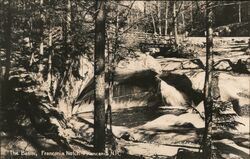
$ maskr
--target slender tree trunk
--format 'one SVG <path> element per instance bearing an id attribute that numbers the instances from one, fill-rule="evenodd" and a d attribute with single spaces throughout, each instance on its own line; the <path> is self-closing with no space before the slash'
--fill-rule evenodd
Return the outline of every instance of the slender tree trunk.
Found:
<path id="1" fill-rule="evenodd" d="M 168 9 L 169 11 L 168 6 L 168 1 L 166 1 L 166 5 L 165 16 L 165 37 L 167 35 L 168 27 Z"/>
<path id="2" fill-rule="evenodd" d="M 115 30 L 115 37 L 114 41 L 113 50 L 112 52 L 115 57 L 116 57 L 116 55 L 118 47 L 119 43 L 118 45 L 119 35 L 119 6 L 117 3 L 116 8 L 116 10 L 115 15 L 116 13 L 115 25 L 116 23 Z"/>
<path id="3" fill-rule="evenodd" d="M 191 0 L 190 4 L 191 2 L 190 7 L 190 18 L 192 24 L 193 22 L 193 2 Z"/>
<path id="4" fill-rule="evenodd" d="M 40 32 L 41 36 L 40 34 L 40 55 L 43 55 L 44 54 L 44 50 L 43 35 L 43 28 L 44 30 L 43 26 L 44 22 L 44 17 L 45 19 L 43 12 L 43 2 L 44 4 L 43 0 L 40 0 L 40 8 L 41 6 L 40 13 L 41 22 L 41 26 L 40 30 L 41 28 Z"/>
<path id="5" fill-rule="evenodd" d="M 182 19 L 182 24 L 184 28 L 185 26 L 185 16 L 183 12 L 181 13 Z"/>
<path id="6" fill-rule="evenodd" d="M 43 2 L 44 4 L 43 0 L 40 0 L 40 18 L 41 22 L 40 31 L 40 39 L 39 52 L 42 57 L 44 53 L 44 44 L 43 40 L 44 40 L 43 36 L 44 26 L 45 17 L 43 13 Z M 41 84 L 43 80 L 42 69 L 43 71 L 43 65 L 42 63 L 43 62 L 39 63 L 38 67 L 39 71 L 38 76 L 38 80 Z"/>
<path id="7" fill-rule="evenodd" d="M 144 1 L 144 19 L 146 17 L 147 13 L 147 3 L 148 2 Z M 148 25 L 144 24 L 144 31 L 146 34 L 147 30 L 147 26 Z"/>
<path id="8" fill-rule="evenodd" d="M 156 31 L 156 26 L 154 17 L 151 11 L 150 15 L 151 15 L 153 25 L 154 33 L 154 34 L 158 33 Z"/>
<path id="9" fill-rule="evenodd" d="M 48 95 L 51 102 L 53 102 L 54 101 L 53 96 L 53 90 L 52 75 L 52 56 L 53 52 L 52 47 L 52 32 L 51 27 L 50 25 L 50 29 L 49 32 L 50 30 L 49 37 L 49 46 L 48 44 L 49 48 L 49 53 L 48 64 L 48 68 L 47 81 L 49 85 L 49 91 Z"/>
<path id="10" fill-rule="evenodd" d="M 241 10 L 241 2 L 239 2 L 239 11 L 238 9 L 239 14 L 238 12 L 239 18 L 239 23 L 243 22 L 242 21 Z"/>
<path id="11" fill-rule="evenodd" d="M 69 54 L 68 39 L 69 41 L 68 37 L 70 29 L 71 17 L 71 10 L 70 12 L 71 6 L 71 1 L 69 0 L 64 0 L 64 2 L 66 6 L 64 13 L 64 21 L 61 23 L 63 24 L 62 28 L 63 32 L 63 39 L 64 55 L 67 59 Z M 68 67 L 68 64 L 67 65 Z"/>
<path id="12" fill-rule="evenodd" d="M 32 54 L 30 60 L 30 66 L 31 66 L 34 60 L 35 52 L 34 50 L 33 52 L 33 41 L 32 34 L 31 36 L 33 29 L 33 28 L 32 24 L 33 26 L 32 22 L 33 24 L 32 17 L 30 17 L 28 21 L 29 28 L 28 26 L 29 30 L 28 36 L 29 34 L 28 39 L 28 46 L 30 49 L 31 51 L 32 49 Z"/>
<path id="13" fill-rule="evenodd" d="M 160 2 L 162 1 L 157 1 L 157 7 L 158 19 L 158 23 L 159 35 L 162 35 L 162 31 L 161 22 L 161 3 Z"/>
<path id="14" fill-rule="evenodd" d="M 77 14 L 78 14 L 77 7 L 77 2 L 73 0 L 73 1 L 70 2 L 70 17 L 71 15 L 70 19 L 71 17 L 70 21 L 71 33 L 74 34 L 75 34 L 76 30 L 75 27 L 76 27 L 75 23 Z M 72 46 L 72 50 L 73 52 L 77 51 L 77 42 L 78 42 L 76 37 L 74 36 L 72 36 L 72 42 L 71 40 Z"/>
<path id="15" fill-rule="evenodd" d="M 94 59 L 95 63 L 94 65 L 95 87 L 95 94 L 94 99 L 95 97 L 94 106 L 94 147 L 97 152 L 104 152 L 105 150 L 105 2 L 101 0 L 96 1 L 96 6 L 97 14 L 95 24 L 95 50 Z"/>
<path id="16" fill-rule="evenodd" d="M 205 120 L 205 127 L 203 137 L 203 142 L 202 144 L 204 159 L 210 159 L 211 157 L 211 142 L 212 114 L 213 99 L 212 96 L 212 87 L 213 67 L 213 57 L 212 53 L 213 41 L 212 31 L 213 33 L 212 26 L 212 11 L 213 10 L 209 9 L 208 10 L 209 4 L 208 0 L 206 2 L 206 28 L 207 32 L 206 39 L 206 64 L 204 90 L 204 100 Z"/>
<path id="17" fill-rule="evenodd" d="M 191 2 L 190 7 L 190 11 L 191 9 L 190 14 L 191 27 L 190 31 L 192 31 L 193 27 L 193 2 L 191 0 L 190 4 Z"/>
<path id="18" fill-rule="evenodd" d="M 179 41 L 178 35 L 177 24 L 176 8 L 176 2 L 175 1 L 171 2 L 173 3 L 173 29 L 175 40 L 175 44 L 178 45 Z"/>
<path id="19" fill-rule="evenodd" d="M 184 28 L 185 31 L 185 16 L 184 11 L 185 7 L 184 3 L 185 5 L 185 1 L 181 2 L 183 3 L 182 8 L 183 6 L 183 11 L 181 12 L 182 20 L 182 24 Z"/>
<path id="20" fill-rule="evenodd" d="M 67 0 L 67 12 L 66 10 L 67 14 L 67 21 L 66 19 L 68 31 L 72 30 L 71 29 L 71 16 L 72 18 L 71 13 L 71 0 Z"/>

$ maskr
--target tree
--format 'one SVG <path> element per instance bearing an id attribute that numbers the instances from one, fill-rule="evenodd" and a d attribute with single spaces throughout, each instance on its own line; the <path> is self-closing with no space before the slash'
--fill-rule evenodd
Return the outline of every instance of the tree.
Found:
<path id="1" fill-rule="evenodd" d="M 177 26 L 177 22 L 176 7 L 176 2 L 174 1 L 172 1 L 172 8 L 173 14 L 172 12 L 173 16 L 173 32 L 175 39 L 175 43 L 177 46 L 179 42 L 178 33 Z"/>
<path id="2" fill-rule="evenodd" d="M 241 2 L 239 0 L 239 6 L 238 10 L 239 22 L 240 24 L 242 22 L 241 11 Z"/>
<path id="3" fill-rule="evenodd" d="M 193 22 L 193 2 L 191 0 L 190 5 L 190 21 L 192 25 Z"/>
<path id="4" fill-rule="evenodd" d="M 144 6 L 144 17 L 148 16 L 147 15 L 147 2 L 145 0 L 143 4 Z M 147 25 L 144 25 L 144 31 L 146 34 L 147 30 Z"/>
<path id="5" fill-rule="evenodd" d="M 43 33 L 44 27 L 43 29 L 44 25 L 43 27 L 45 19 L 43 12 L 43 2 L 44 4 L 43 0 L 40 0 L 40 16 L 41 20 L 40 33 L 41 34 L 40 37 L 40 55 L 43 55 L 44 53 L 44 48 L 43 37 Z"/>
<path id="6" fill-rule="evenodd" d="M 154 17 L 152 12 L 150 12 L 151 18 L 152 18 L 153 28 L 154 32 L 153 30 L 154 34 L 158 33 L 156 31 L 156 26 Z"/>
<path id="7" fill-rule="evenodd" d="M 50 23 L 49 30 L 49 40 L 48 44 L 49 50 L 48 67 L 47 80 L 47 81 L 49 85 L 49 87 L 48 96 L 51 102 L 53 102 L 54 101 L 53 96 L 53 87 L 52 76 L 53 78 L 52 73 L 52 56 L 53 52 L 52 47 L 52 39 L 53 41 L 52 36 L 51 25 Z"/>
<path id="8" fill-rule="evenodd" d="M 181 2 L 183 3 L 182 8 L 183 6 L 183 11 L 181 12 L 182 22 L 183 27 L 185 28 L 185 16 L 184 11 L 185 7 L 184 3 L 185 5 L 185 1 Z"/>
<path id="9" fill-rule="evenodd" d="M 105 2 L 101 0 L 96 1 L 96 7 L 97 13 L 95 21 L 95 44 L 94 65 L 94 76 L 95 84 L 94 103 L 94 146 L 96 151 L 99 152 L 104 152 L 105 150 Z"/>
<path id="10" fill-rule="evenodd" d="M 44 9 L 44 4 L 43 0 L 40 0 L 40 29 L 39 27 L 40 31 L 40 43 L 39 52 L 42 57 L 44 54 L 44 37 L 43 39 L 44 33 L 44 27 L 45 19 L 44 12 L 43 7 Z M 42 81 L 42 77 L 43 65 L 41 62 L 39 65 L 39 70 L 40 82 Z"/>
<path id="11" fill-rule="evenodd" d="M 158 23 L 159 35 L 162 35 L 162 31 L 161 20 L 161 1 L 157 1 L 157 9 Z"/>
<path id="12" fill-rule="evenodd" d="M 165 35 L 167 35 L 168 29 L 168 12 L 169 8 L 168 10 L 169 5 L 168 1 L 166 1 L 166 5 L 165 14 Z"/>
<path id="13" fill-rule="evenodd" d="M 207 1 L 206 2 L 206 50 L 206 67 L 205 74 L 204 93 L 204 100 L 205 120 L 205 127 L 203 135 L 202 147 L 204 158 L 210 159 L 211 157 L 211 136 L 210 131 L 212 127 L 211 122 L 212 124 L 212 108 L 213 104 L 212 91 L 212 87 L 213 67 L 213 59 L 212 50 L 213 44 L 213 40 L 212 17 L 212 9 L 209 9 L 210 4 L 212 4 Z"/>

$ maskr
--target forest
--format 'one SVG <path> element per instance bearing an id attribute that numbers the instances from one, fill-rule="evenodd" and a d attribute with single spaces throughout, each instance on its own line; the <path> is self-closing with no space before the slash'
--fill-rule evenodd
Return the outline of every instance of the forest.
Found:
<path id="1" fill-rule="evenodd" d="M 126 159 L 248 159 L 250 155 L 250 132 L 249 128 L 250 118 L 250 1 L 202 1 L 152 0 L 148 1 L 128 0 L 106 0 L 0 0 L 0 128 L 0 157 L 4 159 L 47 159 L 82 158 L 101 159 L 105 158 Z"/>

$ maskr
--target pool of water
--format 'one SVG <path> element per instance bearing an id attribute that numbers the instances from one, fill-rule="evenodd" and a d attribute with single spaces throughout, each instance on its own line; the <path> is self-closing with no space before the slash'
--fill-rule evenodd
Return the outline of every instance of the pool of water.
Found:
<path id="1" fill-rule="evenodd" d="M 135 107 L 120 109 L 115 112 L 112 113 L 112 115 L 113 125 L 118 126 L 125 126 L 130 128 L 142 125 L 159 117 L 165 114 L 174 114 L 178 115 L 184 113 L 184 110 L 171 109 L 171 108 L 166 107 L 154 108 L 145 106 L 143 107 L 139 106 L 141 107 Z"/>

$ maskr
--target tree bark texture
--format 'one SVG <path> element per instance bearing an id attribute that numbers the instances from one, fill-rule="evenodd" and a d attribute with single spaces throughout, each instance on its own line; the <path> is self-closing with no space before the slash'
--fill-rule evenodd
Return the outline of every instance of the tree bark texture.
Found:
<path id="1" fill-rule="evenodd" d="M 176 2 L 175 1 L 171 2 L 173 3 L 173 31 L 175 40 L 175 44 L 178 45 L 179 41 L 178 36 L 177 23 L 176 8 Z"/>
<path id="2" fill-rule="evenodd" d="M 168 3 L 170 2 L 166 1 L 166 5 L 165 16 L 165 37 L 167 35 L 168 27 L 168 5 L 169 7 Z"/>
<path id="3" fill-rule="evenodd" d="M 105 2 L 101 0 L 100 0 L 96 2 L 96 4 L 97 14 L 95 22 L 95 51 L 94 58 L 95 62 L 94 67 L 95 90 L 94 97 L 95 101 L 94 102 L 94 147 L 97 152 L 104 152 L 105 150 Z"/>
<path id="4" fill-rule="evenodd" d="M 213 98 L 212 97 L 212 87 L 213 67 L 213 57 L 212 53 L 213 41 L 212 18 L 212 13 L 211 9 L 208 9 L 209 5 L 209 3 L 210 2 L 206 1 L 206 32 L 207 30 L 206 39 L 206 67 L 205 74 L 204 93 L 204 100 L 205 120 L 205 128 L 203 136 L 202 148 L 203 152 L 204 158 L 210 159 L 211 157 L 211 143 L 212 115 Z"/>
<path id="5" fill-rule="evenodd" d="M 161 1 L 157 1 L 157 7 L 158 19 L 158 23 L 159 35 L 162 35 L 162 31 L 161 20 Z"/>

